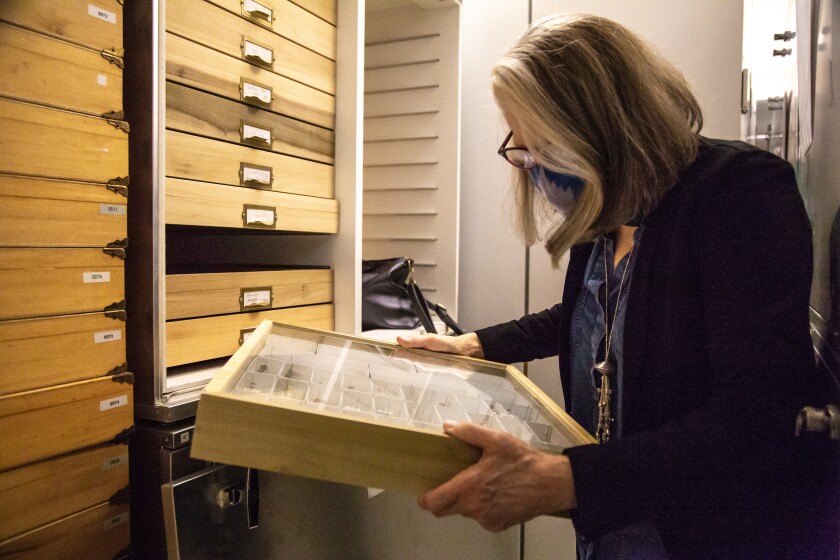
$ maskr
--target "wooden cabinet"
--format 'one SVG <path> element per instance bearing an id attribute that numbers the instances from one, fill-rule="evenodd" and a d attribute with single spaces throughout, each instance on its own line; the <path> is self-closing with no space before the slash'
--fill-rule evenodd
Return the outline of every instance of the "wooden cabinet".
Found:
<path id="1" fill-rule="evenodd" d="M 330 261 L 297 258 L 287 261 L 283 249 L 293 234 L 334 234 L 339 231 L 339 205 L 335 195 L 336 25 L 316 14 L 336 12 L 333 0 L 316 0 L 311 9 L 286 0 L 168 0 L 155 10 L 147 3 L 126 4 L 126 118 L 132 126 L 130 165 L 133 182 L 129 228 L 131 252 L 126 271 L 128 300 L 152 309 L 152 320 L 133 321 L 129 310 L 127 360 L 146 373 L 137 382 L 139 414 L 165 423 L 194 415 L 199 391 L 219 367 L 218 361 L 233 354 L 248 331 L 265 318 L 321 328 L 334 327 L 333 283 Z M 207 241 L 201 245 L 192 240 L 197 236 Z M 267 305 L 259 298 L 269 293 Z"/>
<path id="2" fill-rule="evenodd" d="M 0 501 L 9 505 L 0 520 L 0 558 L 111 558 L 129 553 L 127 438 L 133 424 L 133 374 L 126 372 L 124 267 L 127 247 L 128 189 L 128 127 L 123 114 L 123 8 L 119 1 L 37 0 L 7 0 L 0 7 L 0 227 L 0 432 L 5 435 L 0 461 Z"/>

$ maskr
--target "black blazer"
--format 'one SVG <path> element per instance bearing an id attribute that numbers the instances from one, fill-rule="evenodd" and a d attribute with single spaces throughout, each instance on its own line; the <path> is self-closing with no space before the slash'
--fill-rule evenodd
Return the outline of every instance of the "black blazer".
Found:
<path id="1" fill-rule="evenodd" d="M 812 267 L 811 228 L 789 163 L 743 143 L 703 139 L 698 156 L 645 221 L 628 299 L 624 335 L 624 437 L 618 441 L 566 449 L 571 462 L 578 506 L 571 516 L 578 534 L 593 537 L 636 521 L 654 520 L 669 554 L 675 558 L 799 558 L 804 556 L 815 525 L 801 499 L 808 490 L 802 481 L 794 433 L 795 417 L 804 404 L 815 404 L 828 382 L 817 378 L 810 338 L 808 312 Z M 572 248 L 564 290 L 563 305 L 477 332 L 488 359 L 509 363 L 559 355 L 562 387 L 569 396 L 569 333 L 571 320 L 592 244 Z M 836 558 L 838 551 L 835 531 L 820 524 L 820 542 L 828 543 L 812 557 Z"/>

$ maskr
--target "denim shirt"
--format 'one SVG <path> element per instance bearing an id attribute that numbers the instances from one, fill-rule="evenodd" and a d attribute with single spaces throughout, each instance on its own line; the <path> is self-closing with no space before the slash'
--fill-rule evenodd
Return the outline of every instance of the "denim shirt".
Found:
<path id="1" fill-rule="evenodd" d="M 636 251 L 625 255 L 615 268 L 613 240 L 603 235 L 594 245 L 584 276 L 584 285 L 574 310 L 570 340 L 572 370 L 570 387 L 571 395 L 570 415 L 594 436 L 597 428 L 600 374 L 594 370 L 594 364 L 604 359 L 605 311 L 603 305 L 603 286 L 605 279 L 605 256 L 609 283 L 610 361 L 616 365 L 615 379 L 610 379 L 613 390 L 610 400 L 612 416 L 615 420 L 610 427 L 610 439 L 614 440 L 622 438 L 623 356 L 623 337 L 627 300 L 631 284 L 635 258 L 631 258 Z M 577 552 L 579 560 L 654 560 L 667 558 L 655 526 L 651 521 L 628 526 L 593 540 L 578 535 Z M 640 243 L 643 225 L 634 234 L 635 245 Z M 622 276 L 625 276 L 624 287 L 620 288 Z"/>

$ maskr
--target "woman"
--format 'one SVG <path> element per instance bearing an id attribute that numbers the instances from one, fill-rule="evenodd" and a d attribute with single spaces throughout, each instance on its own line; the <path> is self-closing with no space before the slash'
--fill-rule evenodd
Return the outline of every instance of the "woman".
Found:
<path id="1" fill-rule="evenodd" d="M 484 450 L 481 461 L 420 498 L 420 506 L 438 515 L 462 514 L 476 519 L 488 530 L 500 530 L 542 514 L 570 509 L 578 537 L 578 555 L 584 558 L 834 558 L 838 550 L 835 529 L 814 522 L 798 499 L 807 494 L 795 460 L 794 419 L 818 384 L 809 334 L 808 307 L 812 267 L 810 225 L 788 163 L 742 143 L 703 139 L 701 109 L 681 74 L 630 31 L 604 18 L 573 15 L 549 17 L 530 28 L 493 70 L 493 92 L 511 131 L 498 152 L 518 170 L 514 179 L 520 229 L 528 245 L 539 237 L 538 223 L 546 210 L 561 217 L 545 239 L 554 263 L 571 248 L 563 304 L 521 319 L 456 337 L 428 335 L 400 339 L 400 344 L 512 363 L 558 355 L 567 411 L 602 442 L 553 455 L 534 450 L 516 439 L 466 423 L 446 423 L 446 432 Z"/>

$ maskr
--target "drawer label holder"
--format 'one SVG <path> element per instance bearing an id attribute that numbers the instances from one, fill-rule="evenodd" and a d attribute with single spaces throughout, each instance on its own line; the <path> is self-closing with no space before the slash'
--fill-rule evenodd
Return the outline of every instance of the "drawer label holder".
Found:
<path id="1" fill-rule="evenodd" d="M 241 0 L 241 12 L 243 16 L 257 23 L 266 27 L 271 28 L 273 24 L 273 9 L 261 3 L 254 0 Z"/>
<path id="2" fill-rule="evenodd" d="M 247 311 L 271 309 L 273 302 L 273 290 L 271 286 L 264 287 L 240 288 L 240 298 L 239 296 L 240 311 Z"/>
<path id="3" fill-rule="evenodd" d="M 244 77 L 240 77 L 240 100 L 246 103 L 259 107 L 267 109 L 271 109 L 271 103 L 273 99 L 273 89 L 269 86 L 245 79 Z"/>
<path id="4" fill-rule="evenodd" d="M 266 69 L 273 70 L 274 66 L 275 58 L 273 49 L 266 45 L 242 36 L 241 49 L 242 55 L 242 59 L 247 62 Z"/>
<path id="5" fill-rule="evenodd" d="M 270 229 L 276 229 L 277 217 L 276 207 L 244 204 L 242 213 L 243 225 L 244 228 Z"/>
<path id="6" fill-rule="evenodd" d="M 252 188 L 270 190 L 273 185 L 273 168 L 244 162 L 240 162 L 239 176 L 240 182 L 240 186 Z"/>
<path id="7" fill-rule="evenodd" d="M 239 345 L 241 346 L 256 329 L 256 327 L 250 327 L 252 328 L 241 329 L 239 336 Z"/>
<path id="8" fill-rule="evenodd" d="M 240 139 L 241 143 L 260 148 L 272 149 L 273 145 L 273 129 L 260 127 L 246 122 L 240 119 Z"/>

